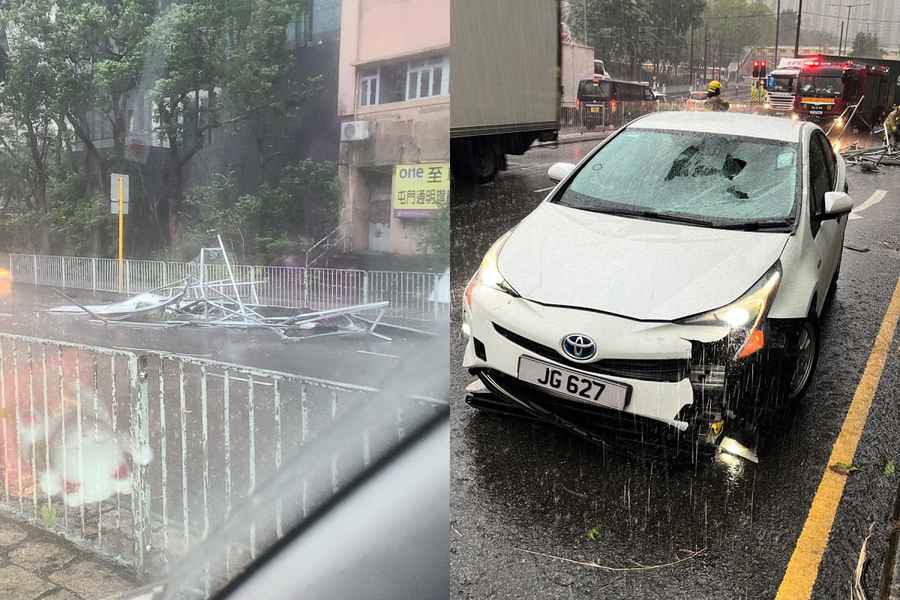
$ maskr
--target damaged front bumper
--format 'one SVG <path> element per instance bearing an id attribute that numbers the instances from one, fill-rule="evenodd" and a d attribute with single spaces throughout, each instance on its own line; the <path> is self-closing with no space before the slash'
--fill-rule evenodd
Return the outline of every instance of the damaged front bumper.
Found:
<path id="1" fill-rule="evenodd" d="M 741 343 L 728 328 L 663 322 L 643 322 L 590 311 L 544 306 L 491 291 L 481 293 L 478 303 L 465 308 L 465 331 L 469 336 L 463 364 L 479 380 L 467 389 L 467 402 L 479 408 L 533 418 L 560 426 L 592 441 L 603 442 L 620 439 L 695 449 L 714 446 L 730 426 L 755 427 L 780 404 L 779 385 L 787 352 L 790 327 L 766 324 L 766 348 L 747 358 L 735 360 L 735 350 Z M 518 378 L 519 358 L 530 357 L 605 380 L 630 386 L 630 397 L 621 410 L 559 397 Z M 588 364 L 569 361 L 559 349 L 559 342 L 565 335 L 578 332 L 595 339 L 599 351 L 597 360 Z"/>

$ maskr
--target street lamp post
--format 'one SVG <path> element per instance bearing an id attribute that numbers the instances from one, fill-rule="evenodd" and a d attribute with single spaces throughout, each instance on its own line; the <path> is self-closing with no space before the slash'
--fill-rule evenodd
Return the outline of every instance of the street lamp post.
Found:
<path id="1" fill-rule="evenodd" d="M 801 27 L 802 13 L 803 0 L 799 0 L 797 15 L 796 35 L 795 40 L 794 56 L 795 58 L 799 57 L 799 44 Z"/>

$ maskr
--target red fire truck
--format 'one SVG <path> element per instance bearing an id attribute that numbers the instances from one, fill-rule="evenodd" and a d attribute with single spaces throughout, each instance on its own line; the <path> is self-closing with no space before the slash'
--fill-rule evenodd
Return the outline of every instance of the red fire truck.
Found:
<path id="1" fill-rule="evenodd" d="M 881 121 L 890 107 L 893 85 L 888 76 L 888 69 L 882 66 L 857 64 L 851 61 L 843 62 L 824 62 L 817 57 L 804 62 L 799 73 L 794 109 L 796 117 L 826 124 L 839 118 L 847 108 L 859 103 L 853 118 L 852 126 L 867 131 Z M 850 118 L 851 108 L 844 117 Z M 838 121 L 837 126 L 843 126 L 844 122 Z"/>

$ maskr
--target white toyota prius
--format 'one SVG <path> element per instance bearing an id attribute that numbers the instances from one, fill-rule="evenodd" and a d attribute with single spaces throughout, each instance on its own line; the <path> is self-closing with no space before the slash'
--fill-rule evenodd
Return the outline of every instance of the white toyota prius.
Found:
<path id="1" fill-rule="evenodd" d="M 464 292 L 465 367 L 479 379 L 468 387 L 467 401 L 475 407 L 526 414 L 607 441 L 606 430 L 651 440 L 650 431 L 660 433 L 664 442 L 689 442 L 694 447 L 715 447 L 729 430 L 753 430 L 805 394 L 819 355 L 819 324 L 838 279 L 846 224 L 853 204 L 847 193 L 846 166 L 817 125 L 772 117 L 729 113 L 660 112 L 639 119 L 614 133 L 576 165 L 556 163 L 548 175 L 559 184 L 534 211 L 493 244 Z"/>

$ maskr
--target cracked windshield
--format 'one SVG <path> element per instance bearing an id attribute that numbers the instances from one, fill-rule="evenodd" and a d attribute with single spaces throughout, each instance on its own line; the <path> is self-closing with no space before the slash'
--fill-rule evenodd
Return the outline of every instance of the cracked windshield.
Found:
<path id="1" fill-rule="evenodd" d="M 447 589 L 447 348 L 449 315 L 450 47 L 449 3 L 418 0 L 5 0 L 0 3 L 0 510 L 0 599 L 203 598 L 219 594 L 282 597 L 339 598 L 442 597 Z M 409 575 L 385 576 L 401 566 Z"/>
<path id="2" fill-rule="evenodd" d="M 681 599 L 900 600 L 900 335 L 900 3 L 894 0 L 451 0 L 451 237 L 449 598 Z"/>

